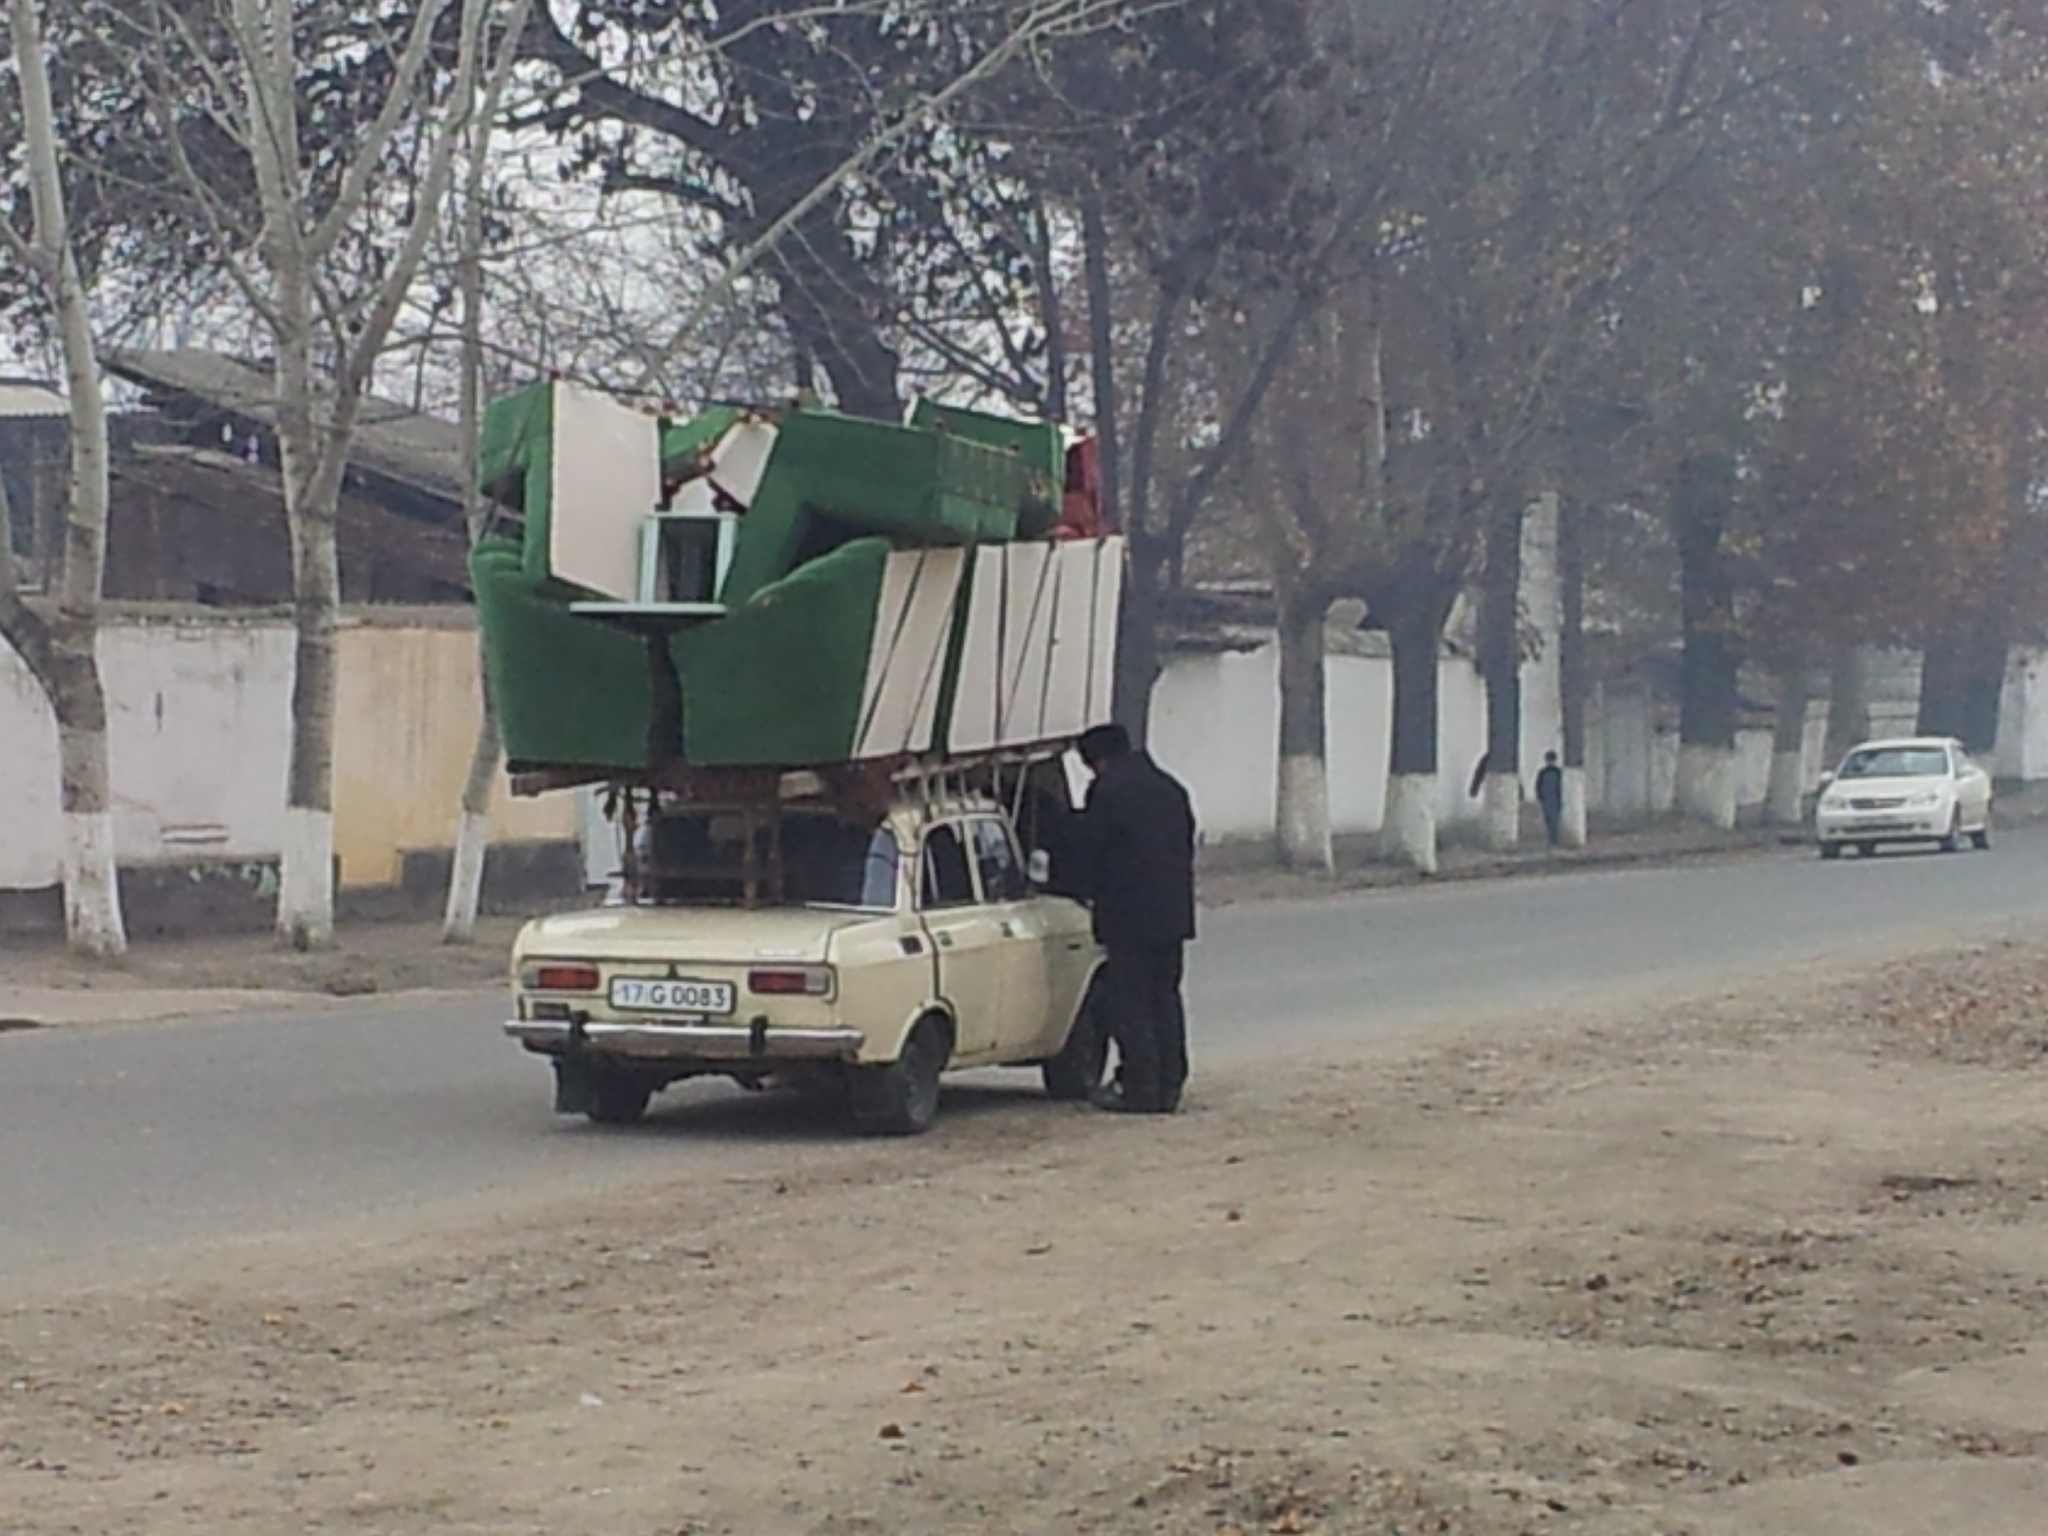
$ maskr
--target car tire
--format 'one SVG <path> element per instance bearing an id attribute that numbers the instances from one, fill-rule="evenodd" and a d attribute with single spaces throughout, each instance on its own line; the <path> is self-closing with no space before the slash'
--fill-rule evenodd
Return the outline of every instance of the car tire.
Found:
<path id="1" fill-rule="evenodd" d="M 1940 850 L 1944 853 L 1952 854 L 1962 851 L 1963 843 L 1961 812 L 1959 807 L 1952 814 L 1949 830 L 1939 843 Z"/>
<path id="2" fill-rule="evenodd" d="M 1090 983 L 1060 1053 L 1040 1064 L 1046 1096 L 1060 1102 L 1085 1101 L 1101 1087 L 1107 1070 L 1110 1045 L 1109 1034 L 1102 1016 L 1100 975 Z"/>
<path id="3" fill-rule="evenodd" d="M 1874 857 L 1877 852 L 1877 843 L 1865 841 L 1857 844 L 1859 856 L 1866 859 Z"/>
<path id="4" fill-rule="evenodd" d="M 930 1129 L 936 1118 L 941 1092 L 941 1078 L 950 1058 L 951 1044 L 947 1028 L 940 1019 L 925 1018 L 912 1028 L 894 1062 L 856 1069 L 852 1077 L 850 1100 L 855 1123 L 868 1133 L 884 1135 L 916 1135 Z"/>
<path id="5" fill-rule="evenodd" d="M 1978 851 L 1989 851 L 1992 846 L 1992 829 L 1988 816 L 1983 825 L 1971 835 L 1972 844 Z"/>
<path id="6" fill-rule="evenodd" d="M 607 1070 L 597 1074 L 592 1081 L 586 1116 L 592 1123 L 607 1125 L 626 1125 L 638 1122 L 645 1114 L 657 1086 L 648 1078 L 623 1071 Z"/>
<path id="7" fill-rule="evenodd" d="M 1844 846 L 1838 841 L 1823 841 L 1818 844 L 1819 856 L 1822 860 L 1831 861 L 1839 859 Z"/>

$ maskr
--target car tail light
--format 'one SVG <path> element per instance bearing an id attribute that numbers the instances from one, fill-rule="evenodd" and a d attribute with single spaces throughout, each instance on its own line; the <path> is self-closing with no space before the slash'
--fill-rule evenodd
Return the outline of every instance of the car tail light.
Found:
<path id="1" fill-rule="evenodd" d="M 578 993 L 593 993 L 600 989 L 600 974 L 595 966 L 569 964 L 544 963 L 523 969 L 520 979 L 522 987 L 532 991 Z"/>
<path id="2" fill-rule="evenodd" d="M 825 997 L 832 993 L 833 974 L 829 967 L 800 967 L 755 970 L 748 972 L 749 991 L 762 995 Z"/>

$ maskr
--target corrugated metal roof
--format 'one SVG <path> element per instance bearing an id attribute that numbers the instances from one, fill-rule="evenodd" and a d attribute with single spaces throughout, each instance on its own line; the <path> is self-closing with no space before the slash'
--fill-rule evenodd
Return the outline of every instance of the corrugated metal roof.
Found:
<path id="1" fill-rule="evenodd" d="M 0 379 L 0 418 L 14 419 L 31 418 L 60 418 L 69 414 L 65 398 L 42 384 L 21 380 Z"/>
<path id="2" fill-rule="evenodd" d="M 461 500 L 461 440 L 456 424 L 374 396 L 363 401 L 350 454 L 351 463 L 453 501 Z M 171 351 L 110 351 L 105 358 L 110 371 L 148 390 L 188 395 L 224 411 L 270 427 L 275 423 L 275 387 L 267 372 L 215 353 L 188 349 Z"/>

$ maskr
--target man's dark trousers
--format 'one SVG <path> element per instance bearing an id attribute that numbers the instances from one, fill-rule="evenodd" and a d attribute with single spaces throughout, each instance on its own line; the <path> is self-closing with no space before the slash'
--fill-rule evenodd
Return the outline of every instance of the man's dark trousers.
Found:
<path id="1" fill-rule="evenodd" d="M 1119 1077 L 1123 1094 L 1134 1103 L 1167 1108 L 1177 1107 L 1188 1073 L 1185 1014 L 1181 993 L 1184 964 L 1184 944 L 1177 942 L 1162 944 L 1109 944 L 1106 957 L 1105 989 L 1110 1028 L 1119 1050 Z"/>

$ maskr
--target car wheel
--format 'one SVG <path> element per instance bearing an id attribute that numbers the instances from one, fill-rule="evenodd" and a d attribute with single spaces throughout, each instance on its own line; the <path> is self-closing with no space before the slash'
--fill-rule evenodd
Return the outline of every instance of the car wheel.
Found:
<path id="1" fill-rule="evenodd" d="M 1842 852 L 1843 845 L 1839 842 L 1829 841 L 1823 841 L 1818 844 L 1820 858 L 1824 860 L 1838 860 Z"/>
<path id="2" fill-rule="evenodd" d="M 926 1018 L 913 1027 L 895 1062 L 856 1069 L 851 1086 L 851 1106 L 856 1123 L 873 1134 L 912 1135 L 927 1131 L 936 1119 L 941 1090 L 941 1078 L 950 1057 L 951 1044 L 946 1026 L 935 1018 Z"/>
<path id="3" fill-rule="evenodd" d="M 1877 843 L 1865 841 L 1857 844 L 1859 856 L 1866 859 L 1874 857 L 1877 851 Z"/>
<path id="4" fill-rule="evenodd" d="M 1939 846 L 1942 853 L 1956 853 L 1961 851 L 1963 841 L 1961 813 L 1959 806 L 1952 814 L 1948 832 L 1940 841 Z"/>
<path id="5" fill-rule="evenodd" d="M 1046 1095 L 1055 1101 L 1070 1102 L 1085 1100 L 1101 1086 L 1107 1069 L 1110 1040 L 1102 1015 L 1100 977 L 1088 987 L 1061 1052 L 1041 1064 Z"/>
<path id="6" fill-rule="evenodd" d="M 1971 834 L 1971 840 L 1976 850 L 1987 851 L 1992 847 L 1992 831 L 1988 816 L 1983 825 L 1977 830 Z"/>
<path id="7" fill-rule="evenodd" d="M 622 1125 L 635 1123 L 644 1116 L 657 1086 L 645 1077 L 614 1070 L 608 1070 L 597 1073 L 591 1082 L 586 1116 L 593 1124 Z"/>

